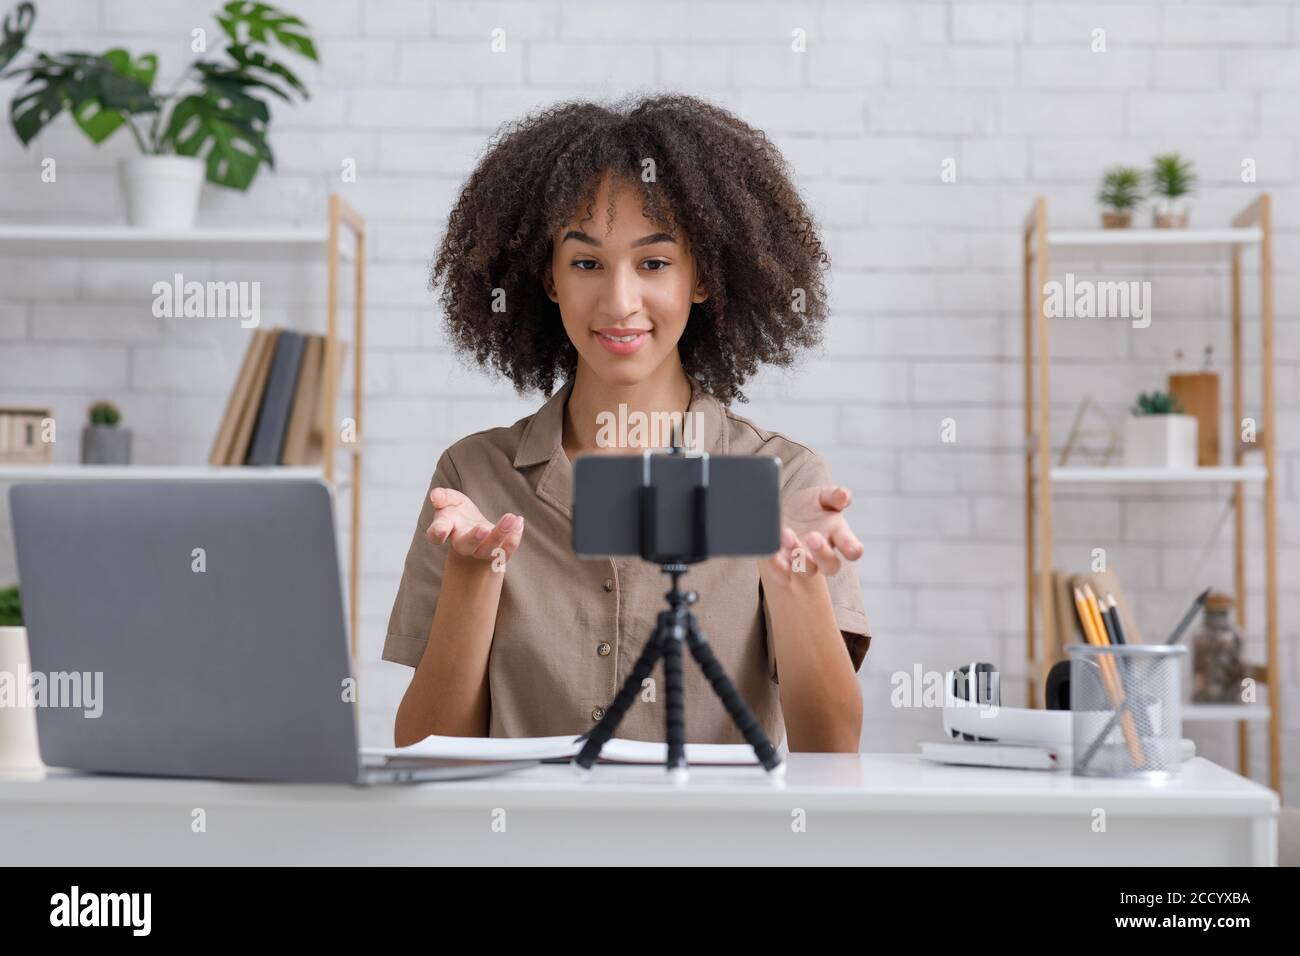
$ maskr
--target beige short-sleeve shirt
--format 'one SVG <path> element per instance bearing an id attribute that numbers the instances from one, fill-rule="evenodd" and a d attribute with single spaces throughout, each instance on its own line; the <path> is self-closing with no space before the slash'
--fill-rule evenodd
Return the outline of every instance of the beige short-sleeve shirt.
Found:
<path id="1" fill-rule="evenodd" d="M 525 535 L 506 569 L 489 660 L 490 736 L 541 736 L 586 733 L 629 675 L 663 608 L 668 579 L 658 567 L 635 558 L 580 559 L 571 551 L 572 465 L 562 447 L 562 422 L 571 379 L 531 417 L 465 437 L 443 452 L 429 485 L 460 489 L 491 519 L 509 511 L 525 517 Z M 682 585 L 701 594 L 694 609 L 709 644 L 774 743 L 784 736 L 768 610 L 763 600 L 757 558 L 715 558 L 692 566 Z M 448 549 L 425 539 L 434 509 L 425 495 L 390 618 L 382 658 L 416 667 L 427 643 Z M 831 482 L 824 460 L 808 448 L 734 414 L 694 383 L 690 412 L 700 412 L 704 450 L 717 455 L 768 455 L 781 459 L 783 499 L 796 490 Z M 683 656 L 687 741 L 736 743 L 744 741 L 689 654 Z M 846 561 L 828 581 L 835 614 L 854 668 L 859 669 L 871 641 L 855 567 Z M 664 740 L 662 662 L 653 671 L 655 702 L 639 696 L 616 730 L 619 738 Z"/>

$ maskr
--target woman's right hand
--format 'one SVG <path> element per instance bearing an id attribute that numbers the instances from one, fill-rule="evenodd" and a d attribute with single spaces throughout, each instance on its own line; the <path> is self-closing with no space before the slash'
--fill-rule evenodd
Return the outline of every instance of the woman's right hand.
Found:
<path id="1" fill-rule="evenodd" d="M 524 525 L 523 516 L 507 513 L 494 525 L 484 517 L 471 499 L 454 489 L 435 486 L 430 493 L 430 500 L 435 509 L 435 517 L 426 531 L 427 540 L 436 545 L 450 541 L 453 551 L 460 555 L 485 560 L 492 560 L 500 548 L 505 560 L 510 560 L 520 543 Z"/>

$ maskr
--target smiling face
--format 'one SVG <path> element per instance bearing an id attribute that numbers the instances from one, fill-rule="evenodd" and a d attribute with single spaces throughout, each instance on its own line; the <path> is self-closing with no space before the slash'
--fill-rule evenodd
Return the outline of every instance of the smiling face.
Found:
<path id="1" fill-rule="evenodd" d="M 668 361 L 680 365 L 677 347 L 693 305 L 707 297 L 696 274 L 694 258 L 685 235 L 670 231 L 643 215 L 639 190 L 628 186 L 615 190 L 614 219 L 605 229 L 612 181 L 604 177 L 591 208 L 599 214 L 572 219 L 554 236 L 547 294 L 559 307 L 566 333 L 578 352 L 580 366 L 585 364 L 602 382 L 627 387 L 647 380 Z"/>

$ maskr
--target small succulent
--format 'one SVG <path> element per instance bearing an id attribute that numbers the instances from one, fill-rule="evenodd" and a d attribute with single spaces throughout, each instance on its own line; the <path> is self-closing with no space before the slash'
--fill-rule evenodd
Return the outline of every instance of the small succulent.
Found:
<path id="1" fill-rule="evenodd" d="M 97 401 L 89 408 L 89 421 L 93 425 L 115 426 L 121 421 L 121 414 L 116 405 L 107 401 Z"/>
<path id="2" fill-rule="evenodd" d="M 1134 415 L 1158 415 L 1177 414 L 1183 411 L 1182 407 L 1178 400 L 1168 393 L 1156 390 L 1150 393 L 1141 393 L 1132 411 Z"/>
<path id="3" fill-rule="evenodd" d="M 1191 163 L 1176 152 L 1154 156 L 1152 170 L 1150 176 L 1153 192 L 1160 197 L 1171 200 L 1177 199 L 1191 194 L 1196 184 L 1196 177 Z"/>
<path id="4" fill-rule="evenodd" d="M 0 589 L 0 626 L 7 626 L 18 627 L 23 626 L 23 620 L 21 608 L 19 589 L 16 585 Z"/>
<path id="5" fill-rule="evenodd" d="M 1105 171 L 1097 199 L 1104 208 L 1118 211 L 1131 210 L 1140 205 L 1145 198 L 1143 188 L 1143 176 L 1141 171 L 1132 167 L 1114 166 Z"/>

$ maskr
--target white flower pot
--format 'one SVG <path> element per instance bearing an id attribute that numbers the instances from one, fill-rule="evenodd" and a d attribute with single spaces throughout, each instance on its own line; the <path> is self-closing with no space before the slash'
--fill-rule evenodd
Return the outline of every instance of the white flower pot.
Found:
<path id="1" fill-rule="evenodd" d="M 26 628 L 8 626 L 0 628 L 0 775 L 12 777 L 44 774 L 44 766 L 41 760 L 38 743 L 35 709 L 27 705 L 30 668 Z"/>
<path id="2" fill-rule="evenodd" d="M 143 155 L 120 161 L 119 170 L 130 224 L 136 227 L 161 230 L 185 230 L 194 227 L 201 188 L 205 178 L 204 161 L 192 157 Z"/>
<path id="3" fill-rule="evenodd" d="M 1194 416 L 1178 414 L 1157 414 L 1153 415 L 1132 415 L 1125 419 L 1123 462 L 1126 467 L 1166 468 L 1171 469 L 1195 469 L 1198 461 L 1198 439 L 1197 420 Z"/>

